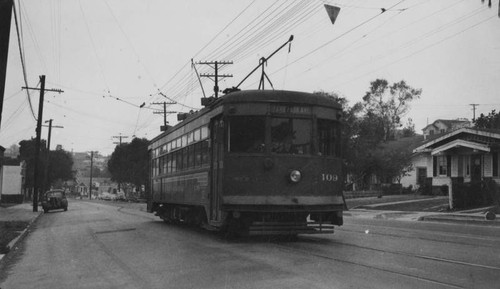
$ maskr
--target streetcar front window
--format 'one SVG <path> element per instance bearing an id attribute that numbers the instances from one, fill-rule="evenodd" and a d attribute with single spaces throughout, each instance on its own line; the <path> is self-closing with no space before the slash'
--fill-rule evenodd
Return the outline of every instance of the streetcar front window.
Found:
<path id="1" fill-rule="evenodd" d="M 264 152 L 265 148 L 265 117 L 261 116 L 242 116 L 238 117 L 231 117 L 229 125 L 229 152 L 250 153 L 255 153 Z"/>
<path id="2" fill-rule="evenodd" d="M 308 119 L 278 118 L 271 118 L 271 150 L 273 153 L 284 154 L 311 154 L 311 141 L 312 121 Z"/>
<path id="3" fill-rule="evenodd" d="M 339 123 L 331 120 L 322 119 L 318 119 L 318 136 L 319 154 L 327 156 L 340 156 L 340 132 Z"/>

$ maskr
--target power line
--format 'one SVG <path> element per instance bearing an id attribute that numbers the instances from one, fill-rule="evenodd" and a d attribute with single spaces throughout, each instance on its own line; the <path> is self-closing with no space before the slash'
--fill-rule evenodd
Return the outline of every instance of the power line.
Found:
<path id="1" fill-rule="evenodd" d="M 403 57 L 400 58 L 383 66 L 379 67 L 376 69 L 363 74 L 355 78 L 353 78 L 340 84 L 341 85 L 343 85 L 379 70 L 393 65 L 413 56 L 422 52 L 428 49 L 438 45 L 458 35 L 462 34 L 462 33 L 475 27 L 496 17 L 497 16 L 491 16 L 477 23 L 455 33 L 449 36 L 431 44 L 424 47 L 423 48 Z"/>
<path id="2" fill-rule="evenodd" d="M 21 38 L 19 29 L 19 25 L 17 17 L 17 11 L 14 2 L 13 2 L 14 16 L 16 28 L 16 32 L 18 41 L 18 44 L 20 55 L 21 64 L 23 73 L 23 78 L 26 87 L 30 86 L 28 84 L 27 77 L 26 66 L 24 58 L 23 50 L 21 42 Z M 35 121 L 37 120 L 33 107 L 31 100 L 31 96 L 28 89 L 27 91 L 26 89 L 27 97 L 31 113 Z"/>

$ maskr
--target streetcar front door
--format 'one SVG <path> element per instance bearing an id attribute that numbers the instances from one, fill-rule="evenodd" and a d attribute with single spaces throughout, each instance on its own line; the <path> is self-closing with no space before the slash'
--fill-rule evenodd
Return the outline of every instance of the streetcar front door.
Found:
<path id="1" fill-rule="evenodd" d="M 210 221 L 217 222 L 221 222 L 221 213 L 220 209 L 221 205 L 220 203 L 222 191 L 223 164 L 224 148 L 224 122 L 221 116 L 217 118 L 212 120 L 211 127 L 211 154 L 211 173 L 210 208 Z"/>

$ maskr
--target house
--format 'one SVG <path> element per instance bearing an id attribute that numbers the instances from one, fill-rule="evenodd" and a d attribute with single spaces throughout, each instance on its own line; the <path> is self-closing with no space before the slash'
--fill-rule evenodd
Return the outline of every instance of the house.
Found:
<path id="1" fill-rule="evenodd" d="M 488 178 L 493 180 L 500 185 L 499 168 L 500 136 L 500 130 L 496 129 L 478 129 L 466 127 L 462 127 L 428 140 L 413 150 L 415 154 L 414 159 L 414 165 L 417 172 L 417 177 L 426 178 L 433 188 L 448 186 L 448 191 L 450 208 L 453 208 L 453 189 L 452 182 L 458 182 L 469 183 L 484 180 Z"/>
<path id="2" fill-rule="evenodd" d="M 422 168 L 426 167 L 424 158 L 419 154 L 412 153 L 411 159 L 412 169 L 406 172 L 405 176 L 401 176 L 399 180 L 393 180 L 393 183 L 396 182 L 402 185 L 402 187 L 410 187 L 417 188 L 425 183 L 426 171 Z M 424 140 L 424 136 L 420 135 L 416 135 L 409 137 L 401 138 L 397 140 L 389 142 L 387 146 L 388 149 L 397 149 L 406 148 L 410 151 L 412 151 L 417 147 L 422 144 Z"/>
<path id="3" fill-rule="evenodd" d="M 5 149 L 0 145 L 0 201 L 4 203 L 23 203 L 22 184 L 23 180 L 22 171 L 22 164 L 19 160 L 10 158 L 4 157 L 4 153 Z"/>
<path id="4" fill-rule="evenodd" d="M 428 125 L 424 128 L 422 129 L 424 137 L 424 139 L 428 139 L 430 135 L 432 137 L 433 135 L 446 133 L 463 127 L 470 127 L 472 126 L 471 122 L 464 118 L 460 118 L 460 119 L 453 120 L 449 120 L 439 119 Z"/>

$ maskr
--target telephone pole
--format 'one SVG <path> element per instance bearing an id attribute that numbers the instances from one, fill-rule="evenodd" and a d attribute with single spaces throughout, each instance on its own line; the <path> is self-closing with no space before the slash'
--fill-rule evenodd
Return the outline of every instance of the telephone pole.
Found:
<path id="1" fill-rule="evenodd" d="M 121 145 L 122 143 L 122 139 L 127 138 L 129 137 L 127 136 L 123 136 L 120 132 L 120 135 L 118 136 L 112 136 L 112 138 L 118 138 L 119 140 L 119 142 L 112 142 L 115 144 Z"/>
<path id="2" fill-rule="evenodd" d="M 49 123 L 48 128 L 49 126 L 47 145 L 47 152 L 45 168 L 43 184 L 42 186 L 43 190 L 46 190 L 47 188 L 48 174 L 48 170 L 50 158 L 50 150 L 51 136 L 51 132 L 52 128 L 65 128 L 61 126 L 52 126 L 52 123 L 53 119 L 48 119 L 50 120 L 45 121 L 45 123 Z M 45 126 L 46 128 L 46 125 L 42 125 Z"/>
<path id="3" fill-rule="evenodd" d="M 214 82 L 214 88 L 215 98 L 219 97 L 218 96 L 219 90 L 218 82 L 219 78 L 232 77 L 234 76 L 231 74 L 218 74 L 219 64 L 222 68 L 223 65 L 233 64 L 233 62 L 231 61 L 206 61 L 204 62 L 196 62 L 199 64 L 207 65 L 213 68 L 214 70 L 214 74 L 202 74 L 199 76 L 203 77 L 207 77 L 213 80 Z"/>
<path id="4" fill-rule="evenodd" d="M 122 139 L 124 138 L 128 138 L 128 136 L 122 136 L 121 132 L 119 135 L 120 136 L 113 136 L 113 138 L 118 138 L 119 140 L 119 142 L 113 142 L 114 144 L 118 144 L 120 147 L 122 144 Z M 121 184 L 122 183 L 118 182 L 118 191 L 122 190 L 121 189 Z"/>
<path id="5" fill-rule="evenodd" d="M 478 104 L 470 104 L 470 106 L 474 107 L 472 108 L 473 112 L 473 122 L 475 121 L 475 117 L 476 113 L 475 115 L 476 111 L 476 107 L 480 105 Z"/>
<path id="6" fill-rule="evenodd" d="M 177 104 L 174 102 L 154 102 L 153 105 L 163 105 L 163 111 L 154 111 L 153 114 L 163 114 L 164 121 L 164 125 L 159 127 L 161 131 L 166 131 L 167 129 L 167 122 L 166 117 L 167 113 L 177 113 L 174 111 L 167 111 L 166 109 L 166 105 L 169 104 Z"/>
<path id="7" fill-rule="evenodd" d="M 39 104 L 39 108 L 37 122 L 36 133 L 35 152 L 35 156 L 34 163 L 35 161 L 34 177 L 34 181 L 33 204 L 33 212 L 38 212 L 38 206 L 39 184 L 38 176 L 39 168 L 39 160 L 41 140 L 41 124 L 43 115 L 43 111 L 44 95 L 45 91 L 50 91 L 55 92 L 62 93 L 63 91 L 59 89 L 45 89 L 45 75 L 40 75 L 40 88 L 21 87 L 24 89 L 38 90 L 40 91 Z"/>
<path id="8" fill-rule="evenodd" d="M 91 151 L 90 162 L 90 173 L 89 190 L 89 200 L 93 199 L 92 198 L 92 184 L 93 168 L 93 159 L 94 151 Z"/>
<path id="9" fill-rule="evenodd" d="M 10 33 L 13 4 L 14 2 L 11 0 L 0 0 L 0 127 L 1 123 L 3 107 L 5 87 L 8 56 Z"/>

